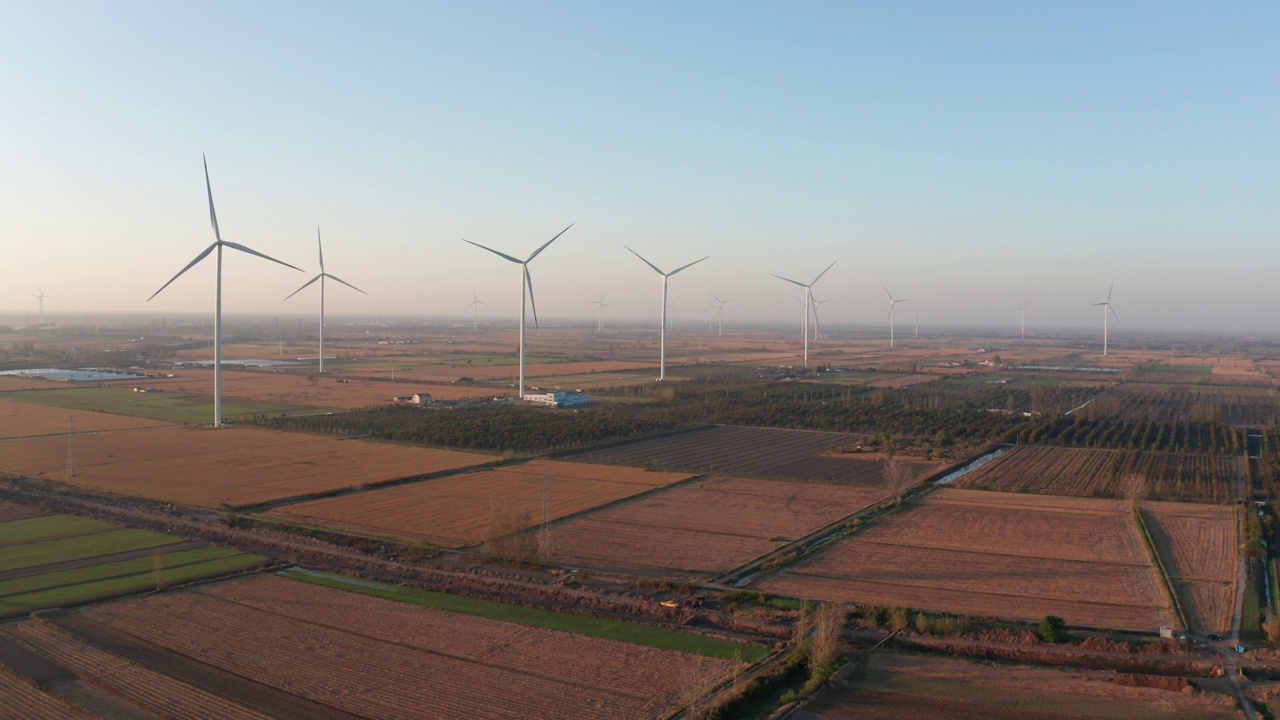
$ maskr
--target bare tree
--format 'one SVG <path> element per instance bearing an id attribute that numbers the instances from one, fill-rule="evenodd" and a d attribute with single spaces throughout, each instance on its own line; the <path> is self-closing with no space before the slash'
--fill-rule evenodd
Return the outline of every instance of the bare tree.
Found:
<path id="1" fill-rule="evenodd" d="M 897 502 L 901 503 L 911 486 L 915 475 L 914 470 L 910 463 L 896 456 L 891 455 L 883 464 L 883 472 L 887 486 L 894 494 Z"/>

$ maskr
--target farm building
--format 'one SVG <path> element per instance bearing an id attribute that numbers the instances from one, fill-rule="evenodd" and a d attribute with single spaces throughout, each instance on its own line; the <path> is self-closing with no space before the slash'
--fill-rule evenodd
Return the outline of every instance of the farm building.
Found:
<path id="1" fill-rule="evenodd" d="M 433 400 L 431 395 L 427 393 L 417 393 L 412 395 L 402 395 L 393 397 L 392 400 L 398 403 L 406 403 L 424 405 L 431 404 Z"/>
<path id="2" fill-rule="evenodd" d="M 552 407 L 572 407 L 590 404 L 591 398 L 587 393 L 574 393 L 562 391 L 542 393 L 529 393 L 525 395 L 525 400 L 530 403 Z"/>

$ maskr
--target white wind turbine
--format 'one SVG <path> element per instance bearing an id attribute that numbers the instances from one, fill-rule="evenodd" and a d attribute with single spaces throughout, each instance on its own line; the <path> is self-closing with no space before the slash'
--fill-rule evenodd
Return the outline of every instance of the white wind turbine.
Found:
<path id="1" fill-rule="evenodd" d="M 914 335 L 915 339 L 919 339 L 919 320 L 920 310 L 918 305 L 915 310 L 915 318 Z"/>
<path id="2" fill-rule="evenodd" d="M 260 257 L 296 270 L 301 271 L 301 269 L 283 262 L 240 244 L 222 240 L 216 216 L 207 167 L 207 159 L 202 155 L 204 162 L 204 169 L 211 224 L 215 235 L 215 242 L 205 249 L 150 297 L 148 302 L 161 292 L 179 277 L 216 250 L 216 281 L 214 327 L 214 427 L 223 427 L 222 406 L 222 351 L 221 322 L 222 292 L 222 264 L 223 248 L 227 247 Z"/>
<path id="3" fill-rule="evenodd" d="M 882 284 L 882 287 L 886 293 L 890 300 L 890 308 L 889 319 L 891 334 L 891 341 L 890 346 L 894 348 L 895 312 L 896 304 L 900 302 L 909 302 L 909 299 L 895 299 L 889 292 L 886 287 Z"/>
<path id="4" fill-rule="evenodd" d="M 532 306 L 535 323 L 535 327 L 538 327 L 536 308 L 536 301 L 533 296 L 531 277 L 528 268 L 528 264 L 557 239 L 574 225 L 571 224 L 537 249 L 524 260 L 512 256 L 468 240 L 463 241 L 490 252 L 518 265 L 521 267 L 520 290 L 519 351 L 519 398 L 523 399 L 525 395 L 525 340 L 526 308 L 527 304 Z M 528 298 L 526 303 L 526 289 Z"/>
<path id="5" fill-rule="evenodd" d="M 665 381 L 665 339 L 667 324 L 667 311 L 668 305 L 667 298 L 669 277 L 674 275 L 710 257 L 706 256 L 668 272 L 664 272 L 656 266 L 625 245 L 626 249 L 662 276 L 662 307 L 660 331 L 660 373 L 658 381 Z"/>
<path id="6" fill-rule="evenodd" d="M 608 293 L 602 293 L 598 300 L 588 302 L 597 306 L 597 316 L 596 331 L 597 335 L 602 335 L 603 320 L 605 308 L 610 307 L 604 300 Z"/>
<path id="7" fill-rule="evenodd" d="M 324 370 L 323 342 L 325 317 L 325 278 L 331 279 L 367 295 L 366 292 L 325 271 L 322 246 L 319 227 L 317 227 L 317 238 L 319 257 L 320 273 L 292 293 L 284 299 L 286 301 L 304 289 L 317 281 L 320 281 L 320 310 L 319 333 L 319 365 L 318 372 L 322 374 Z"/>
<path id="8" fill-rule="evenodd" d="M 479 300 L 474 287 L 473 289 L 473 302 L 467 305 L 466 307 L 473 310 L 473 331 L 478 331 L 478 306 L 488 304 Z"/>
<path id="9" fill-rule="evenodd" d="M 830 299 L 818 301 L 816 298 L 812 298 L 813 312 L 813 338 L 816 342 L 820 333 L 820 326 L 818 309 L 820 305 L 831 301 Z"/>
<path id="10" fill-rule="evenodd" d="M 45 326 L 44 317 L 44 299 L 53 299 L 53 297 L 45 294 L 42 289 L 38 285 L 38 293 L 34 297 L 38 300 L 39 312 L 39 323 L 38 328 Z"/>
<path id="11" fill-rule="evenodd" d="M 717 324 L 717 335 L 722 337 L 723 331 L 723 308 L 725 304 L 733 301 L 733 299 L 721 300 L 713 294 L 711 296 L 715 303 L 715 307 Z"/>
<path id="12" fill-rule="evenodd" d="M 1103 356 L 1107 355 L 1108 349 L 1108 313 L 1118 321 L 1118 315 L 1115 314 L 1110 302 L 1111 297 L 1115 282 L 1111 282 L 1106 301 L 1091 304 L 1095 306 L 1103 306 L 1102 312 L 1104 321 L 1104 341 Z"/>
<path id="13" fill-rule="evenodd" d="M 805 288 L 806 292 L 803 303 L 805 313 L 803 331 L 804 345 L 803 358 L 804 366 L 807 370 L 808 364 L 809 334 L 809 312 L 813 302 L 812 295 L 812 286 L 816 284 L 834 265 L 837 261 L 834 261 L 825 269 L 810 283 L 806 284 L 774 274 L 772 276 L 777 278 L 796 285 Z"/>
<path id="14" fill-rule="evenodd" d="M 1021 340 L 1025 342 L 1026 315 L 1026 311 L 1029 307 L 1031 300 L 1027 300 L 1022 306 L 1015 306 L 1017 310 L 1019 310 L 1021 314 Z"/>

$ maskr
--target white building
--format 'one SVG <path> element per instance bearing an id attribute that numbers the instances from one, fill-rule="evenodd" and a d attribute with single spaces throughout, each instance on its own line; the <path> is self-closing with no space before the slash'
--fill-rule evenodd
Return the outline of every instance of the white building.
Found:
<path id="1" fill-rule="evenodd" d="M 528 403 L 550 407 L 571 407 L 587 405 L 592 401 L 587 393 L 576 393 L 560 391 L 541 393 L 526 393 L 525 399 Z"/>

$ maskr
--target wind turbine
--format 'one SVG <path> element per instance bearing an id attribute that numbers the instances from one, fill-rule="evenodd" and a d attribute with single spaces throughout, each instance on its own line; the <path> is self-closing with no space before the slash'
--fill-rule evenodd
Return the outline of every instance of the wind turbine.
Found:
<path id="1" fill-rule="evenodd" d="M 304 289 L 317 281 L 320 281 L 320 311 L 319 334 L 319 366 L 318 373 L 324 373 L 323 337 L 325 310 L 325 278 L 331 279 L 367 295 L 366 292 L 325 271 L 319 225 L 317 231 L 317 239 L 319 254 L 320 273 L 284 299 L 286 301 Z"/>
<path id="2" fill-rule="evenodd" d="M 718 336 L 722 336 L 723 324 L 723 308 L 725 304 L 733 301 L 733 299 L 721 300 L 713 294 L 711 296 L 716 303 L 715 307 L 717 323 L 717 332 Z"/>
<path id="3" fill-rule="evenodd" d="M 488 304 L 481 301 L 479 301 L 475 290 L 473 287 L 473 302 L 467 305 L 467 308 L 473 310 L 473 331 L 478 331 L 478 306 Z"/>
<path id="4" fill-rule="evenodd" d="M 813 338 L 816 342 L 820 333 L 820 328 L 818 308 L 821 304 L 830 303 L 830 299 L 820 301 L 815 298 L 812 299 L 814 321 L 813 324 Z"/>
<path id="5" fill-rule="evenodd" d="M 882 284 L 882 287 L 886 293 L 890 300 L 890 309 L 889 318 L 891 334 L 891 341 L 890 346 L 894 348 L 895 309 L 896 304 L 900 302 L 909 302 L 909 299 L 895 299 L 889 292 L 886 287 Z"/>
<path id="6" fill-rule="evenodd" d="M 915 310 L 915 317 L 914 336 L 916 340 L 919 336 L 919 318 L 920 310 L 918 305 Z"/>
<path id="7" fill-rule="evenodd" d="M 804 288 L 806 291 L 804 303 L 804 321 L 803 332 L 804 344 L 804 366 L 807 370 L 808 364 L 809 330 L 809 315 L 810 307 L 813 303 L 812 294 L 812 286 L 816 284 L 824 274 L 832 268 L 836 262 L 835 260 L 810 283 L 806 284 L 777 275 L 773 274 L 774 277 Z"/>
<path id="8" fill-rule="evenodd" d="M 1108 313 L 1118 321 L 1118 317 L 1115 313 L 1110 303 L 1112 292 L 1114 288 L 1114 281 L 1110 286 L 1106 301 L 1091 304 L 1103 307 L 1104 331 L 1104 343 L 1103 356 L 1107 355 L 1108 347 Z"/>
<path id="9" fill-rule="evenodd" d="M 605 308 L 610 307 L 604 300 L 607 294 L 608 293 L 602 293 L 598 300 L 588 302 L 597 306 L 597 335 L 602 335 L 602 325 Z"/>
<path id="10" fill-rule="evenodd" d="M 1030 304 L 1031 300 L 1027 300 L 1022 306 L 1014 306 L 1021 312 L 1021 340 L 1025 341 L 1026 311 Z"/>
<path id="11" fill-rule="evenodd" d="M 44 299 L 53 299 L 53 297 L 44 294 L 42 288 L 38 287 L 38 294 L 34 296 L 38 300 L 39 310 L 39 323 L 38 328 L 44 326 Z"/>
<path id="12" fill-rule="evenodd" d="M 211 224 L 215 235 L 215 241 L 197 256 L 150 297 L 148 302 L 161 292 L 179 277 L 216 250 L 216 281 L 214 327 L 214 427 L 223 427 L 222 408 L 222 350 L 221 321 L 222 295 L 222 264 L 223 248 L 227 247 L 274 262 L 299 271 L 301 269 L 266 255 L 241 244 L 222 240 L 216 216 L 207 167 L 207 158 L 202 154 Z"/>
<path id="13" fill-rule="evenodd" d="M 660 331 L 660 373 L 658 381 L 665 381 L 665 339 L 667 323 L 667 307 L 668 281 L 670 277 L 710 257 L 706 256 L 668 272 L 664 272 L 656 266 L 625 245 L 626 249 L 662 276 L 662 307 Z"/>
<path id="14" fill-rule="evenodd" d="M 519 391 L 518 395 L 521 400 L 525 397 L 525 347 L 526 304 L 532 305 L 535 327 L 539 327 L 536 312 L 536 301 L 533 296 L 531 277 L 528 268 L 528 264 L 557 239 L 573 226 L 572 224 L 539 247 L 523 261 L 517 258 L 471 241 L 463 239 L 467 243 L 488 251 L 520 266 L 521 270 L 520 289 L 521 300 L 519 330 Z M 528 294 L 528 302 L 526 303 L 526 289 Z"/>

